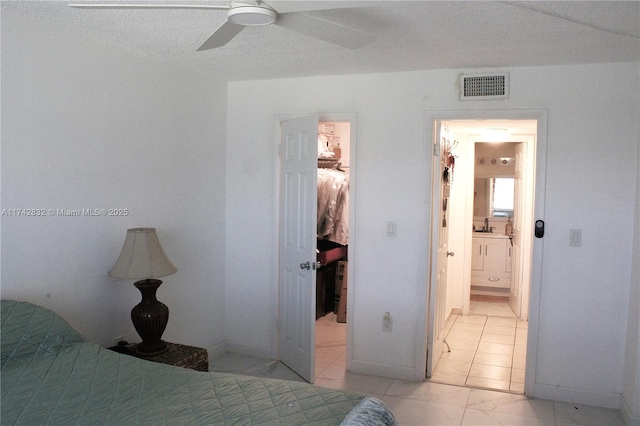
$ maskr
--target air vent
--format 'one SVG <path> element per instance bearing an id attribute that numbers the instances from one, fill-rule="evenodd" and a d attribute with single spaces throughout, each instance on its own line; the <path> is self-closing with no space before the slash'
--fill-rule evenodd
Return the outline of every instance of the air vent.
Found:
<path id="1" fill-rule="evenodd" d="M 460 89 L 460 100 L 474 100 L 507 99 L 509 96 L 509 73 L 503 73 L 499 74 L 461 74 L 459 83 Z"/>

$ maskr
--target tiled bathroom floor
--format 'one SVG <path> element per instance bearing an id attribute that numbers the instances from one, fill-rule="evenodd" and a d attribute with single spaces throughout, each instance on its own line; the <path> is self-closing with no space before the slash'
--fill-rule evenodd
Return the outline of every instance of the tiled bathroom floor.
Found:
<path id="1" fill-rule="evenodd" d="M 446 341 L 451 349 L 449 353 L 445 344 L 441 358 L 430 380 L 434 382 L 514 392 L 524 394 L 524 380 L 527 333 L 528 322 L 518 320 L 507 303 L 471 301 L 470 316 L 452 315 L 446 326 Z"/>
<path id="2" fill-rule="evenodd" d="M 335 315 L 330 314 L 316 321 L 316 384 L 330 388 L 351 390 L 378 397 L 391 409 L 399 426 L 420 425 L 572 425 L 594 425 L 623 426 L 624 422 L 619 411 L 589 406 L 528 398 L 524 395 L 437 383 L 433 381 L 416 382 L 345 372 L 346 340 L 346 324 L 337 323 Z M 304 381 L 281 362 L 228 353 L 210 361 L 210 371 L 217 371 L 299 381 Z M 477 316 L 485 309 L 492 308 L 482 305 L 473 307 Z M 499 328 L 505 326 L 489 324 L 488 330 L 505 331 Z M 478 328 L 460 321 L 458 328 Z M 495 315 L 495 311 L 487 312 Z"/>

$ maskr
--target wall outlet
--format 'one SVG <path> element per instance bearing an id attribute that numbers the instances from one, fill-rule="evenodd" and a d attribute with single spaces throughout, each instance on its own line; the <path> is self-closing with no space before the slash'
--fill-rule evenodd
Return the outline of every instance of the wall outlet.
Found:
<path id="1" fill-rule="evenodd" d="M 383 331 L 390 332 L 392 331 L 392 318 L 389 312 L 385 312 L 384 316 L 383 317 L 383 328 L 382 326 Z"/>

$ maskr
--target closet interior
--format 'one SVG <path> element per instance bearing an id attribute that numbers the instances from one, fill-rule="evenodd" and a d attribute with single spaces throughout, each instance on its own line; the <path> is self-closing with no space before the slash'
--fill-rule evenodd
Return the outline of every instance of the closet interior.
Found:
<path id="1" fill-rule="evenodd" d="M 335 313 L 338 322 L 346 322 L 347 273 L 349 228 L 349 153 L 350 123 L 334 123 L 320 122 L 318 129 L 317 207 L 317 261 L 321 263 L 316 272 L 316 320 L 330 313 Z"/>

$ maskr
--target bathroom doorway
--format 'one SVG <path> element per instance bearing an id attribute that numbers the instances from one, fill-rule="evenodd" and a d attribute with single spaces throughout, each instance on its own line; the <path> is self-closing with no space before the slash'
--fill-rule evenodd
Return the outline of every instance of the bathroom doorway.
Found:
<path id="1" fill-rule="evenodd" d="M 447 320 L 444 351 L 429 380 L 450 384 L 525 393 L 525 372 L 527 368 L 528 299 L 532 272 L 534 199 L 538 120 L 491 119 L 473 120 L 441 120 L 455 142 L 455 168 L 452 174 L 450 208 L 449 247 L 457 256 L 449 258 L 450 279 L 447 284 Z M 491 196 L 482 195 L 487 200 L 494 200 L 495 178 L 514 179 L 516 191 L 511 209 L 500 206 L 489 206 L 485 214 L 474 213 L 474 199 L 478 195 L 474 188 L 474 168 L 486 164 L 483 178 L 493 178 L 488 186 Z M 501 275 L 477 266 L 478 262 L 502 266 Z M 493 146 L 493 152 L 479 151 L 480 156 L 476 156 L 476 142 Z M 509 154 L 501 154 L 498 145 L 509 148 Z M 483 257 L 497 252 L 499 257 Z M 497 172 L 497 176 L 487 176 L 491 171 Z M 520 175 L 516 178 L 516 161 Z"/>

